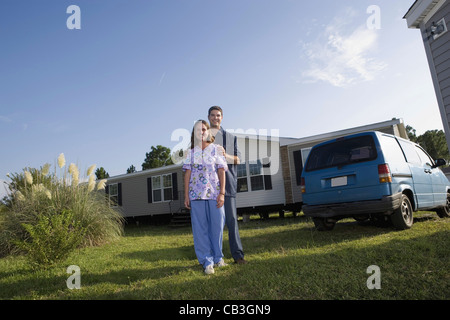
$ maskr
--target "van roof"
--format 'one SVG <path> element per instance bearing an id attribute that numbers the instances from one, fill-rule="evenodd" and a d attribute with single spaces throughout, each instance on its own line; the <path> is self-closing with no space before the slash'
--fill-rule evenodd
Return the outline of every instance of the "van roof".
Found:
<path id="1" fill-rule="evenodd" d="M 408 141 L 406 142 L 414 143 L 411 141 L 395 135 L 382 132 L 378 131 L 365 131 L 367 132 L 362 132 L 344 136 L 331 139 L 317 144 L 313 147 L 316 147 L 338 141 L 342 139 L 346 139 L 365 135 L 384 135 L 394 137 L 403 141 Z"/>

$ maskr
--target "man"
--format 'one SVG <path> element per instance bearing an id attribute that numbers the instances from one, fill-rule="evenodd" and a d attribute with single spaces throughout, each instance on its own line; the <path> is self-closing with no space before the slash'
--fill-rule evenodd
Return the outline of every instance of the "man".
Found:
<path id="1" fill-rule="evenodd" d="M 248 263 L 245 259 L 238 228 L 236 203 L 237 181 L 237 166 L 240 162 L 240 153 L 237 146 L 237 138 L 233 135 L 227 132 L 220 126 L 223 118 L 223 110 L 218 106 L 212 106 L 208 112 L 208 119 L 210 123 L 210 130 L 215 139 L 214 143 L 223 146 L 224 155 L 228 164 L 228 169 L 226 173 L 225 200 L 225 222 L 228 228 L 230 249 L 232 256 L 236 263 L 241 264 Z"/>

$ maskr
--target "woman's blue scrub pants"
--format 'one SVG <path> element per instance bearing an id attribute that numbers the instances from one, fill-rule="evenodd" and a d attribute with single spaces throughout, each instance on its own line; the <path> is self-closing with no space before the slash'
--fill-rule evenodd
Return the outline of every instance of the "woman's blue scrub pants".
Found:
<path id="1" fill-rule="evenodd" d="M 219 262 L 223 257 L 222 249 L 223 233 L 225 218 L 224 206 L 218 209 L 216 200 L 193 200 L 190 202 L 191 208 L 191 220 L 193 235 L 195 253 L 200 264 L 205 268 L 209 265 L 213 265 Z"/>

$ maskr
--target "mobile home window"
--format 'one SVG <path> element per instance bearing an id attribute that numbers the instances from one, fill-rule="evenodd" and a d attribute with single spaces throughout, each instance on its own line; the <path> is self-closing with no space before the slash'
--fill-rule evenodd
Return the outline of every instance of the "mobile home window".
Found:
<path id="1" fill-rule="evenodd" d="M 248 191 L 247 172 L 246 164 L 245 162 L 238 165 L 237 166 L 237 192 L 246 192 Z"/>
<path id="2" fill-rule="evenodd" d="M 305 163 L 310 152 L 312 148 L 313 147 L 308 147 L 310 148 L 305 148 L 301 149 L 302 163 L 303 168 L 305 165 Z"/>
<path id="3" fill-rule="evenodd" d="M 303 169 L 305 165 L 306 160 L 312 148 L 310 147 L 308 148 L 303 148 L 299 150 L 293 151 L 293 157 L 295 173 L 296 180 L 296 184 L 297 186 L 301 185 L 301 177 Z"/>
<path id="4" fill-rule="evenodd" d="M 162 175 L 163 183 L 163 201 L 167 201 L 172 200 L 173 197 L 171 196 L 173 195 L 172 188 L 172 174 L 165 174 L 167 175 Z"/>
<path id="5" fill-rule="evenodd" d="M 111 207 L 116 207 L 118 204 L 118 184 L 116 183 L 114 184 L 110 184 L 108 189 L 108 193 Z"/>
<path id="6" fill-rule="evenodd" d="M 251 186 L 251 190 L 254 191 L 260 190 L 264 190 L 264 179 L 262 173 L 262 164 L 260 160 L 255 160 L 257 161 L 251 161 L 249 164 L 250 180 Z"/>
<path id="7" fill-rule="evenodd" d="M 152 178 L 152 184 L 153 202 L 169 201 L 173 199 L 173 197 L 172 174 L 164 174 L 166 175 L 154 176 Z"/>
<path id="8" fill-rule="evenodd" d="M 153 198 L 153 202 L 158 202 L 162 201 L 161 181 L 161 176 L 155 176 L 153 177 L 152 178 L 152 182 Z"/>

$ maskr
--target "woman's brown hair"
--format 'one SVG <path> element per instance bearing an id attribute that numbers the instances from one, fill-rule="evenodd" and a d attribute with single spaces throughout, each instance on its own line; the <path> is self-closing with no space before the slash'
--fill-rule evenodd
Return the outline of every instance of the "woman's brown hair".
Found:
<path id="1" fill-rule="evenodd" d="M 206 141 L 212 143 L 213 143 L 215 139 L 214 136 L 212 136 L 208 122 L 204 120 L 198 120 L 194 125 L 192 130 L 191 137 L 191 149 L 193 149 L 195 147 L 194 140 L 195 127 L 200 123 L 206 126 L 206 127 L 209 132 L 208 136 Z"/>

